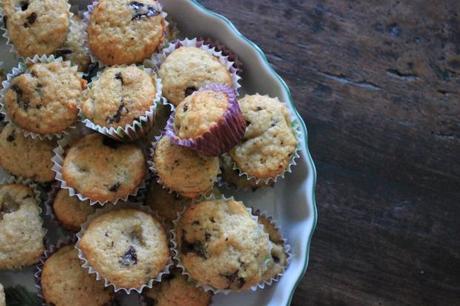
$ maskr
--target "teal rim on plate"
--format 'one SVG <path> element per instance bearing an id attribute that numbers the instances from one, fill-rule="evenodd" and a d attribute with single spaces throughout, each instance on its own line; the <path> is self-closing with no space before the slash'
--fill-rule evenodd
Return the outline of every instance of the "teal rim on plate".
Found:
<path id="1" fill-rule="evenodd" d="M 308 266 L 311 241 L 316 228 L 318 216 L 316 202 L 316 196 L 315 192 L 317 176 L 316 168 L 308 147 L 308 131 L 305 123 L 296 108 L 290 89 L 282 77 L 277 73 L 269 62 L 265 54 L 260 47 L 242 34 L 229 19 L 224 16 L 214 12 L 208 9 L 195 0 L 191 0 L 192 4 L 205 13 L 211 15 L 220 19 L 226 23 L 234 33 L 252 47 L 258 54 L 270 71 L 284 88 L 288 96 L 288 102 L 294 112 L 295 115 L 301 124 L 301 127 L 304 133 L 305 137 L 303 145 L 306 153 L 305 159 L 306 158 L 311 168 L 313 179 L 311 202 L 313 207 L 313 220 L 312 229 L 308 238 L 304 265 L 302 271 L 297 280 L 287 302 L 286 306 L 291 304 L 295 291 L 304 276 Z"/>

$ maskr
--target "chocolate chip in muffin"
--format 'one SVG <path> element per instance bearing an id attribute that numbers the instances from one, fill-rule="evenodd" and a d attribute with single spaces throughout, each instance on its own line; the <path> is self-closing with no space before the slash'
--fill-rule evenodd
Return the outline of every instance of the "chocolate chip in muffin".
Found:
<path id="1" fill-rule="evenodd" d="M 107 118 L 106 121 L 110 124 L 115 122 L 116 123 L 120 122 L 121 118 L 121 116 L 125 113 L 129 113 L 129 109 L 126 106 L 124 102 L 121 102 L 120 106 L 119 107 L 114 115 Z"/>
<path id="2" fill-rule="evenodd" d="M 232 287 L 233 284 L 239 289 L 243 287 L 245 283 L 246 282 L 244 278 L 240 277 L 239 276 L 239 270 L 234 271 L 233 273 L 221 274 L 221 276 L 226 278 L 228 281 L 229 282 L 228 289 Z"/>
<path id="3" fill-rule="evenodd" d="M 116 183 L 109 188 L 109 191 L 113 192 L 117 192 L 119 189 L 121 185 L 120 182 L 118 182 Z"/>
<path id="4" fill-rule="evenodd" d="M 119 262 L 121 265 L 125 266 L 129 266 L 136 265 L 137 263 L 137 253 L 134 247 L 132 246 L 129 247 L 129 248 L 121 258 Z"/>
<path id="5" fill-rule="evenodd" d="M 21 11 L 25 11 L 27 10 L 29 6 L 29 2 L 27 1 L 21 1 L 19 4 L 20 9 Z"/>
<path id="6" fill-rule="evenodd" d="M 124 85 L 124 82 L 123 77 L 121 72 L 119 72 L 115 74 L 115 79 L 120 80 L 121 84 Z"/>
<path id="7" fill-rule="evenodd" d="M 16 137 L 15 136 L 15 130 L 13 129 L 9 135 L 8 135 L 6 140 L 9 142 L 13 142 L 14 141 Z"/>
<path id="8" fill-rule="evenodd" d="M 192 242 L 188 242 L 185 237 L 185 231 L 183 231 L 183 236 L 182 234 L 183 239 L 181 247 L 181 252 L 185 255 L 190 254 L 188 253 L 193 253 L 205 259 L 207 259 L 207 253 L 205 245 L 203 245 L 203 243 L 199 241 Z"/>
<path id="9" fill-rule="evenodd" d="M 7 28 L 7 22 L 8 18 L 5 14 L 5 16 L 3 16 L 3 23 L 6 30 Z"/>
<path id="10" fill-rule="evenodd" d="M 194 92 L 198 90 L 196 87 L 192 86 L 193 87 L 187 87 L 185 90 L 185 97 L 189 96 L 194 93 Z"/>
<path id="11" fill-rule="evenodd" d="M 16 101 L 19 106 L 25 111 L 27 111 L 29 107 L 29 101 L 25 99 L 24 95 L 23 97 L 23 92 L 21 88 L 18 85 L 14 84 L 11 86 L 11 90 L 13 90 L 16 94 L 17 98 Z"/>
<path id="12" fill-rule="evenodd" d="M 33 24 L 34 24 L 38 17 L 36 13 L 34 12 L 33 12 L 28 16 L 26 18 L 27 22 L 26 23 L 25 22 L 23 26 L 27 28 L 28 27 L 29 27 Z"/>
<path id="13" fill-rule="evenodd" d="M 144 17 L 149 18 L 147 17 L 152 17 L 156 16 L 160 14 L 161 13 L 152 6 L 147 6 L 143 3 L 137 1 L 133 1 L 129 3 L 129 6 L 133 9 L 135 14 L 134 15 L 131 20 L 139 20 Z"/>

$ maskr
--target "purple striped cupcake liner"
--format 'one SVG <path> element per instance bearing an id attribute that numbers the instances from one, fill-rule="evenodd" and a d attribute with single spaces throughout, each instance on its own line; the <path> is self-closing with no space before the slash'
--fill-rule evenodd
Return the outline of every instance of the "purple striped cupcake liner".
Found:
<path id="1" fill-rule="evenodd" d="M 193 94 L 205 91 L 223 92 L 228 98 L 229 105 L 222 118 L 205 133 L 197 138 L 189 138 L 183 139 L 177 136 L 174 125 L 175 123 L 175 112 L 172 113 L 167 123 L 165 132 L 174 144 L 192 149 L 206 156 L 218 156 L 223 153 L 227 152 L 232 148 L 238 144 L 244 135 L 246 127 L 245 120 L 241 112 L 236 96 L 236 92 L 232 89 L 224 85 L 218 84 L 211 84 L 203 87 Z"/>

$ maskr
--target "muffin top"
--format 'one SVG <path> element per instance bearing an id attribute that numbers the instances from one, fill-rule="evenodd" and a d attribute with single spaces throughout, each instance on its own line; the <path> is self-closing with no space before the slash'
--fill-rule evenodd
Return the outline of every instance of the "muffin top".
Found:
<path id="1" fill-rule="evenodd" d="M 275 226 L 267 217 L 259 215 L 258 218 L 258 222 L 264 226 L 264 230 L 269 236 L 272 245 L 270 262 L 268 264 L 268 268 L 264 274 L 263 279 L 268 281 L 269 280 L 276 277 L 285 270 L 288 264 L 288 257 L 283 238 L 280 232 Z"/>
<path id="2" fill-rule="evenodd" d="M 89 201 L 81 201 L 76 197 L 71 197 L 68 191 L 64 189 L 60 189 L 57 193 L 54 199 L 53 204 L 53 211 L 56 218 L 65 228 L 71 231 L 78 231 L 80 227 L 86 220 L 88 216 L 95 212 L 96 208 L 90 205 Z"/>
<path id="3" fill-rule="evenodd" d="M 245 290 L 261 282 L 262 276 L 265 272 L 267 267 L 267 262 L 270 258 L 270 244 L 268 236 L 259 226 L 242 203 L 234 200 L 213 200 L 202 202 L 189 207 L 179 221 L 176 228 L 176 240 L 178 244 L 179 255 L 182 263 L 191 277 L 199 282 L 218 289 Z"/>
<path id="4" fill-rule="evenodd" d="M 220 164 L 222 176 L 223 181 L 229 186 L 236 189 L 249 190 L 255 191 L 259 188 L 267 187 L 272 185 L 269 183 L 265 183 L 261 181 L 257 181 L 256 179 L 252 178 L 248 178 L 245 176 L 240 176 L 239 170 L 233 168 L 234 164 L 233 160 L 229 154 L 224 154 L 220 156 Z"/>
<path id="5" fill-rule="evenodd" d="M 64 57 L 67 60 L 71 61 L 73 64 L 78 66 L 78 70 L 82 72 L 86 71 L 91 61 L 89 51 L 85 46 L 87 40 L 86 31 L 86 26 L 84 22 L 79 16 L 73 15 L 71 19 L 69 30 L 66 40 L 63 46 L 56 50 L 54 54 Z"/>
<path id="6" fill-rule="evenodd" d="M 4 0 L 3 4 L 6 26 L 10 40 L 14 45 L 19 55 L 23 57 L 30 57 L 34 55 L 51 54 L 64 43 L 68 32 L 70 15 L 68 2 L 65 0 Z"/>
<path id="7" fill-rule="evenodd" d="M 192 138 L 196 138 L 201 136 L 210 130 L 210 128 L 217 125 L 219 121 L 223 119 L 225 113 L 229 107 L 228 97 L 223 92 L 208 90 L 198 91 L 187 97 L 177 106 L 175 116 L 174 126 L 177 136 L 183 139 Z"/>
<path id="8" fill-rule="evenodd" d="M 255 95 L 248 95 L 239 101 L 241 109 L 246 120 L 247 124 L 245 135 L 241 143 L 231 150 L 230 154 L 237 165 L 239 169 L 251 176 L 260 179 L 270 179 L 282 174 L 287 168 L 292 157 L 296 150 L 297 142 L 296 137 L 292 128 L 290 116 L 287 107 L 276 98 L 271 98 L 267 96 Z"/>
<path id="9" fill-rule="evenodd" d="M 169 254 L 167 234 L 158 220 L 149 214 L 135 209 L 128 208 L 111 211 L 101 215 L 92 220 L 82 237 L 80 243 L 80 248 L 91 265 L 102 277 L 107 279 L 116 286 L 123 288 L 138 288 L 159 275 L 169 261 Z"/>
<path id="10" fill-rule="evenodd" d="M 110 127 L 123 127 L 146 113 L 153 104 L 156 93 L 156 87 L 154 79 L 144 70 L 133 65 L 131 66 L 106 68 L 102 73 L 99 78 L 92 83 L 84 100 L 81 105 L 83 113 L 88 119 L 101 126 Z"/>
<path id="11" fill-rule="evenodd" d="M 163 306 L 209 306 L 211 303 L 212 295 L 199 288 L 193 283 L 187 280 L 186 276 L 182 275 L 178 270 L 176 270 L 163 279 L 161 283 L 154 285 L 152 289 L 146 290 L 144 297 L 148 305 Z"/>
<path id="12" fill-rule="evenodd" d="M 159 2 L 152 0 L 140 0 L 136 1 L 128 0 L 100 0 L 91 14 L 88 29 L 89 45 L 91 50 L 97 58 L 106 65 L 129 64 L 138 63 L 151 56 L 163 41 L 165 29 L 165 22 L 160 10 Z"/>
<path id="13" fill-rule="evenodd" d="M 3 129 L 0 134 L 0 165 L 9 172 L 14 175 L 32 179 L 39 182 L 48 182 L 54 180 L 54 172 L 51 170 L 53 165 L 51 159 L 53 156 L 53 150 L 56 145 L 55 141 L 34 139 L 24 136 L 22 131 L 15 128 L 13 124 L 9 123 Z"/>
<path id="14" fill-rule="evenodd" d="M 145 157 L 141 148 L 133 144 L 124 144 L 102 136 L 98 134 L 91 134 L 84 137 L 71 146 L 64 158 L 64 162 L 62 168 L 62 176 L 69 186 L 77 190 L 77 192 L 94 201 L 105 202 L 113 202 L 129 195 L 135 191 L 143 180 L 146 173 L 146 165 Z"/>
<path id="15" fill-rule="evenodd" d="M 216 157 L 208 157 L 200 155 L 197 152 L 190 149 L 178 146 L 172 143 L 168 137 L 163 137 L 157 142 L 153 158 L 155 166 L 156 173 L 165 187 L 176 192 L 181 195 L 188 198 L 195 198 L 201 195 L 211 192 L 216 181 L 220 171 L 219 166 L 219 159 Z"/>
<path id="16" fill-rule="evenodd" d="M 62 306 L 72 305 L 79 306 L 101 306 L 108 305 L 113 297 L 113 292 L 109 289 L 104 287 L 103 281 L 96 281 L 96 279 L 81 267 L 81 263 L 76 250 L 72 244 L 61 248 L 47 259 L 44 265 L 41 278 L 41 285 L 44 299 L 49 305 Z"/>
<path id="17" fill-rule="evenodd" d="M 6 112 L 14 123 L 26 130 L 40 134 L 45 134 L 58 133 L 63 131 L 76 123 L 78 114 L 78 103 L 83 91 L 86 87 L 86 81 L 79 76 L 76 67 L 72 67 L 70 62 L 54 62 L 50 63 L 39 63 L 30 65 L 25 73 L 21 74 L 13 79 L 10 86 L 6 92 L 5 97 Z"/>
<path id="18" fill-rule="evenodd" d="M 45 231 L 42 226 L 42 220 L 40 216 L 41 211 L 38 204 L 35 199 L 33 190 L 27 186 L 19 184 L 8 184 L 4 185 L 0 185 L 0 270 L 7 269 L 12 269 L 30 265 L 37 262 L 44 249 L 43 239 L 45 235 Z"/>
<path id="19" fill-rule="evenodd" d="M 177 105 L 183 101 L 186 97 L 203 86 L 208 84 L 215 83 L 224 84 L 232 88 L 232 77 L 226 66 L 221 63 L 216 57 L 204 50 L 194 47 L 180 47 L 167 56 L 160 68 L 159 73 L 163 83 L 163 94 L 172 104 Z"/>
<path id="20" fill-rule="evenodd" d="M 168 228 L 172 228 L 173 224 L 173 221 L 177 219 L 178 215 L 186 206 L 190 205 L 191 201 L 187 199 L 180 197 L 173 193 L 171 193 L 164 189 L 163 187 L 154 181 L 149 187 L 146 200 L 146 204 L 150 206 L 150 208 L 158 214 L 161 220 Z"/>

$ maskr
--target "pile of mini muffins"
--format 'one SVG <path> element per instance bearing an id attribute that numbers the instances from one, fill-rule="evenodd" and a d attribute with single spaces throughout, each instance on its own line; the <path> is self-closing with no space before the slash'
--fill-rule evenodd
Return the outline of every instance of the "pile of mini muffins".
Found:
<path id="1" fill-rule="evenodd" d="M 235 199 L 223 196 L 217 187 L 227 190 L 251 190 L 269 188 L 295 164 L 299 139 L 295 123 L 286 105 L 278 99 L 256 94 L 240 97 L 241 66 L 229 50 L 217 43 L 200 39 L 177 39 L 178 33 L 157 0 L 101 0 L 93 2 L 85 12 L 72 14 L 68 0 L 3 0 L 2 12 L 6 39 L 20 61 L 6 76 L 1 94 L 0 166 L 11 175 L 0 184 L 0 270 L 16 270 L 35 264 L 37 287 L 44 304 L 99 306 L 115 304 L 116 292 L 141 293 L 139 302 L 144 305 L 210 305 L 213 294 L 253 290 L 264 287 L 279 279 L 288 265 L 289 247 L 272 218 Z M 47 240 L 44 218 L 64 229 L 64 237 L 52 243 Z"/>

